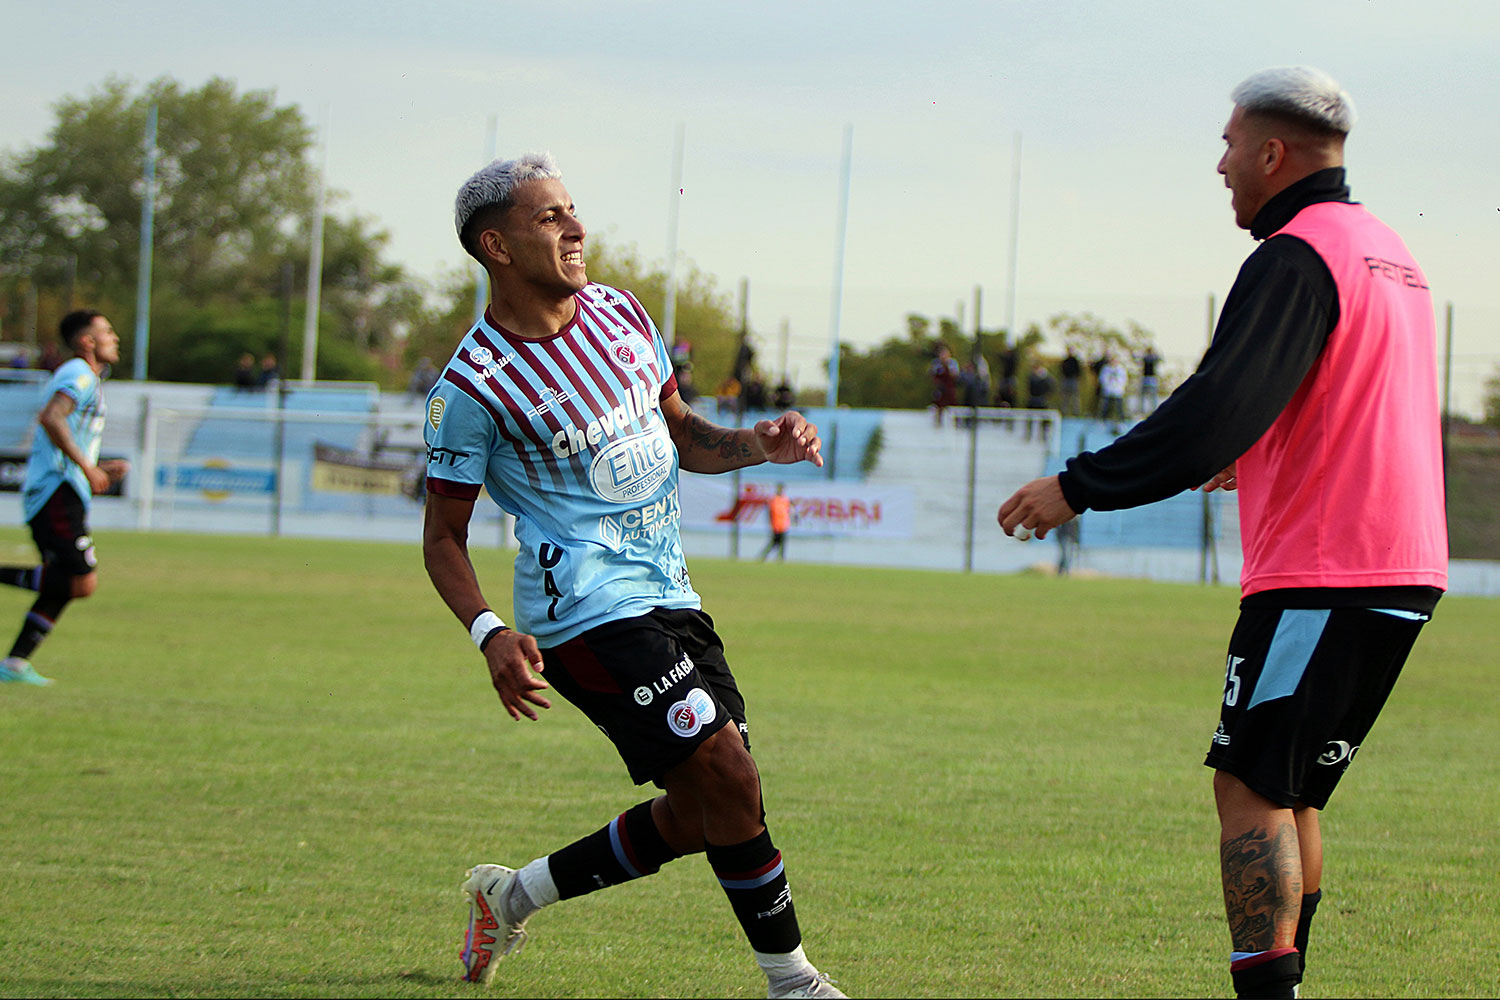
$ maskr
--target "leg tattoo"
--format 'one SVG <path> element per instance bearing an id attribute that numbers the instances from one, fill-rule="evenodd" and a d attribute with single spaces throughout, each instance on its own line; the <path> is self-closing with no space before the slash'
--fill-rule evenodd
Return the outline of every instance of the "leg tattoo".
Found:
<path id="1" fill-rule="evenodd" d="M 1302 893 L 1299 849 L 1295 824 L 1286 821 L 1273 828 L 1258 827 L 1221 842 L 1221 868 L 1226 909 L 1233 947 L 1236 952 L 1258 952 L 1274 949 L 1281 937 L 1290 945 L 1297 925 Z"/>

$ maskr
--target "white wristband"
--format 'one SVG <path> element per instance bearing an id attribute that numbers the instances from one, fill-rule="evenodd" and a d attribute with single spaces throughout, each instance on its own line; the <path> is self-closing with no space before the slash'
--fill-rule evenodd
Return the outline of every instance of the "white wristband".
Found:
<path id="1" fill-rule="evenodd" d="M 493 611 L 486 609 L 477 616 L 470 627 L 471 639 L 482 652 L 484 640 L 495 630 L 509 627 Z"/>

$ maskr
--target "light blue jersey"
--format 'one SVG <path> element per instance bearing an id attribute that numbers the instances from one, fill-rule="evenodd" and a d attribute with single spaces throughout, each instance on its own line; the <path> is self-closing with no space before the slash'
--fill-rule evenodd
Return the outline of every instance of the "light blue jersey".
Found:
<path id="1" fill-rule="evenodd" d="M 79 448 L 94 463 L 98 462 L 105 420 L 105 409 L 100 377 L 84 359 L 74 358 L 60 365 L 46 386 L 45 400 L 50 401 L 59 391 L 73 400 L 75 407 L 67 418 L 67 426 Z M 39 426 L 35 429 L 22 492 L 25 521 L 31 521 L 63 483 L 69 484 L 77 493 L 87 511 L 91 503 L 92 490 L 82 469 L 56 446 L 43 428 Z"/>
<path id="2" fill-rule="evenodd" d="M 428 490 L 439 495 L 475 500 L 482 485 L 498 505 L 516 517 L 520 552 L 514 565 L 514 608 L 517 629 L 535 636 L 541 647 L 552 647 L 599 625 L 659 608 L 697 608 L 702 605 L 689 580 L 679 538 L 678 456 L 659 403 L 677 389 L 668 352 L 647 313 L 631 294 L 593 283 L 576 295 L 577 317 L 557 335 L 537 342 L 516 337 L 497 327 L 487 315 L 469 331 L 427 399 Z"/>

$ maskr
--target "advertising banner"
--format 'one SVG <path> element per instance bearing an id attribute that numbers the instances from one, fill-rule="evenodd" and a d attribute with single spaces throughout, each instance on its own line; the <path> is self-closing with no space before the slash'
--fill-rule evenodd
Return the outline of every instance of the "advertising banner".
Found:
<path id="1" fill-rule="evenodd" d="M 788 481 L 783 488 L 791 503 L 794 534 L 825 537 L 909 538 L 913 535 L 915 503 L 913 489 L 897 486 L 874 486 L 857 483 Z M 767 506 L 777 487 L 765 481 L 743 482 L 736 497 L 732 476 L 681 474 L 679 486 L 682 528 L 690 530 L 726 530 L 735 520 L 743 527 L 768 530 Z"/>

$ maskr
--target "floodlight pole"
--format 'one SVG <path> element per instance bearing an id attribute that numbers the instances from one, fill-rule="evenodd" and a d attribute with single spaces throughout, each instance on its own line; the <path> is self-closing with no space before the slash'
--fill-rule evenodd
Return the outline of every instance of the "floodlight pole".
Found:
<path id="1" fill-rule="evenodd" d="M 318 342 L 326 187 L 325 182 L 329 127 L 331 114 L 325 105 L 324 114 L 324 128 L 321 140 L 320 160 L 317 173 L 310 231 L 310 249 L 301 373 L 300 383 L 308 387 L 316 381 L 316 358 Z"/>
<path id="2" fill-rule="evenodd" d="M 139 247 L 138 280 L 135 325 L 135 350 L 133 376 L 138 381 L 146 380 L 150 330 L 150 308 L 154 230 L 154 199 L 156 180 L 158 106 L 153 103 L 148 112 L 144 146 L 143 193 Z"/>
<path id="3" fill-rule="evenodd" d="M 666 287 L 663 314 L 663 340 L 671 348 L 676 346 L 676 332 L 677 265 L 680 203 L 683 193 L 683 168 L 685 145 L 685 123 L 679 122 L 676 127 L 674 136 L 672 186 L 669 198 Z"/>
<path id="4" fill-rule="evenodd" d="M 831 352 L 828 368 L 827 406 L 831 409 L 837 409 L 839 398 L 839 385 L 841 318 L 851 168 L 853 125 L 848 123 L 844 129 L 838 213 L 836 229 L 835 256 L 830 322 L 830 334 Z"/>
<path id="5" fill-rule="evenodd" d="M 483 318 L 488 302 L 489 293 L 488 275 L 485 269 L 476 262 L 473 266 L 477 274 L 473 310 L 473 319 L 476 324 Z M 497 115 L 491 114 L 488 119 L 484 152 L 486 165 L 497 157 Z"/>
<path id="6" fill-rule="evenodd" d="M 964 572 L 972 572 L 974 567 L 975 521 L 977 510 L 977 452 L 979 419 L 978 408 L 981 402 L 978 397 L 978 362 L 982 355 L 981 322 L 982 288 L 976 284 L 974 291 L 974 307 L 973 311 L 974 347 L 972 358 L 974 385 L 970 410 L 970 424 L 967 478 L 967 503 L 965 525 Z"/>
<path id="7" fill-rule="evenodd" d="M 1013 347 L 1017 341 L 1015 326 L 1015 316 L 1018 276 L 1018 251 L 1022 150 L 1022 133 L 1017 131 L 1014 138 L 1010 245 L 1006 316 L 1006 332 Z"/>
<path id="8" fill-rule="evenodd" d="M 1206 584 L 1211 582 L 1217 585 L 1220 581 L 1217 547 L 1214 537 L 1214 515 L 1211 496 L 1207 490 L 1201 490 L 1202 513 L 1200 547 L 1200 583 Z M 1212 344 L 1216 315 L 1216 303 L 1214 293 L 1209 293 L 1207 300 L 1206 327 L 1208 343 Z"/>

